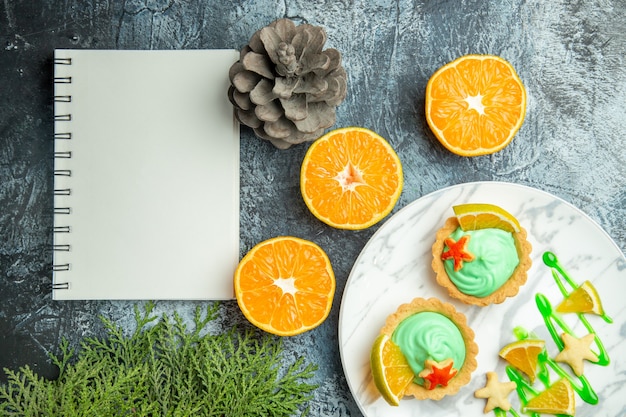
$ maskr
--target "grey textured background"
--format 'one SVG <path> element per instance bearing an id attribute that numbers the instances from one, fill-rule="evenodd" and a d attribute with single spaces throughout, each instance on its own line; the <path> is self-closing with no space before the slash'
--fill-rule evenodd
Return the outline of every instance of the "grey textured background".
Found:
<path id="1" fill-rule="evenodd" d="M 3 0 L 0 4 L 0 286 L 0 366 L 13 369 L 28 363 L 46 377 L 56 374 L 46 357 L 65 336 L 75 343 L 83 336 L 101 334 L 100 314 L 131 328 L 130 302 L 53 302 L 50 297 L 53 143 L 51 61 L 54 48 L 177 49 L 212 48 L 241 48 L 255 31 L 281 16 L 325 27 L 328 35 L 327 46 L 340 50 L 348 76 L 348 96 L 338 110 L 336 127 L 355 125 L 371 128 L 388 139 L 403 161 L 406 185 L 394 212 L 422 195 L 452 184 L 480 180 L 517 182 L 553 193 L 580 208 L 603 227 L 624 251 L 626 247 L 626 62 L 626 2 L 618 0 L 578 1 L 560 0 L 436 1 L 386 0 L 200 1 L 152 0 L 105 1 Z M 299 195 L 299 169 L 307 144 L 280 151 L 243 129 L 241 137 L 241 255 L 259 241 L 279 235 L 292 235 L 313 240 L 327 250 L 337 276 L 337 292 L 331 316 L 320 328 L 285 340 L 288 358 L 303 355 L 320 365 L 315 380 L 322 385 L 311 404 L 312 415 L 360 416 L 344 379 L 337 342 L 337 323 L 342 293 L 353 262 L 377 226 L 358 232 L 333 230 L 311 216 Z M 423 116 L 425 86 L 430 75 L 442 65 L 466 53 L 498 54 L 513 63 L 528 91 L 528 106 L 525 123 L 512 143 L 498 154 L 468 159 L 455 156 L 440 146 L 428 129 Z M 245 325 L 235 302 L 225 302 L 216 326 Z M 177 311 L 189 318 L 198 302 L 159 302 L 159 312 Z"/>

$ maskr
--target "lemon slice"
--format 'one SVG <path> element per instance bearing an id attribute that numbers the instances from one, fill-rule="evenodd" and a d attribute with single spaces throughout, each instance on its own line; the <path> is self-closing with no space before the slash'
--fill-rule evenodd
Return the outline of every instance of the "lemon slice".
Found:
<path id="1" fill-rule="evenodd" d="M 562 378 L 537 395 L 536 397 L 531 398 L 523 409 L 524 413 L 528 411 L 544 414 L 562 414 L 572 416 L 575 414 L 575 400 L 574 391 L 570 383 L 564 378 Z"/>
<path id="2" fill-rule="evenodd" d="M 535 380 L 537 371 L 538 357 L 545 347 L 545 341 L 537 339 L 526 339 L 511 343 L 505 346 L 500 350 L 499 355 L 509 363 L 509 364 L 523 372 L 530 378 L 532 384 Z"/>
<path id="3" fill-rule="evenodd" d="M 583 284 L 573 291 L 557 306 L 556 311 L 563 313 L 592 313 L 603 316 L 604 312 L 602 305 L 601 300 L 594 286 L 589 281 L 585 281 Z"/>
<path id="4" fill-rule="evenodd" d="M 453 210 L 459 222 L 461 229 L 465 231 L 489 228 L 496 228 L 504 230 L 511 233 L 518 233 L 521 227 L 517 219 L 507 211 L 498 206 L 492 204 L 471 203 L 453 206 Z"/>
<path id="5" fill-rule="evenodd" d="M 382 397 L 391 405 L 398 406 L 401 399 L 403 397 L 407 387 L 413 382 L 415 376 L 399 347 L 385 334 L 380 334 L 374 342 L 371 352 L 371 369 L 375 384 Z"/>

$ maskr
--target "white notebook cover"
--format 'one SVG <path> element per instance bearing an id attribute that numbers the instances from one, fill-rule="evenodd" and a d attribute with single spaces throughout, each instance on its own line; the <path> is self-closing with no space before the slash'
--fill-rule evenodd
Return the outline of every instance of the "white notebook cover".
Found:
<path id="1" fill-rule="evenodd" d="M 178 50 L 162 51 L 96 50 L 55 50 L 55 144 L 53 298 L 57 300 L 82 299 L 233 299 L 233 274 L 239 258 L 239 128 L 227 97 L 229 68 L 240 57 L 236 50 Z"/>

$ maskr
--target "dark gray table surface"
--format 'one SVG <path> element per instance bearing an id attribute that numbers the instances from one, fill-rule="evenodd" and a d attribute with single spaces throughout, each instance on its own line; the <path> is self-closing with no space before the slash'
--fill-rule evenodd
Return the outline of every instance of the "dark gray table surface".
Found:
<path id="1" fill-rule="evenodd" d="M 100 1 L 6 0 L 0 3 L 0 318 L 0 367 L 15 369 L 26 363 L 43 375 L 53 377 L 56 373 L 47 358 L 64 336 L 75 343 L 82 337 L 102 334 L 98 315 L 104 315 L 125 326 L 132 326 L 131 301 L 54 302 L 50 296 L 51 272 L 52 180 L 53 160 L 52 57 L 54 48 L 156 49 L 241 48 L 256 30 L 282 16 L 321 26 L 328 32 L 327 46 L 340 50 L 348 77 L 348 96 L 338 109 L 336 127 L 356 125 L 373 129 L 388 139 L 404 163 L 405 187 L 394 212 L 423 195 L 447 186 L 470 181 L 507 181 L 531 186 L 551 193 L 577 206 L 606 230 L 623 252 L 626 244 L 626 2 L 617 0 L 587 1 L 552 0 L 540 1 L 411 1 L 407 0 L 305 1 Z M 361 414 L 348 389 L 340 361 L 337 332 L 341 298 L 351 268 L 361 249 L 381 224 L 360 232 L 335 230 L 319 222 L 308 211 L 299 193 L 299 169 L 307 144 L 279 151 L 244 128 L 241 134 L 241 255 L 261 240 L 280 235 L 293 235 L 315 241 L 329 253 L 337 278 L 337 293 L 330 316 L 318 329 L 284 340 L 289 356 L 303 355 L 320 365 L 314 381 L 321 385 L 311 403 L 312 415 L 357 416 Z M 457 157 L 440 146 L 428 129 L 423 115 L 425 86 L 430 75 L 442 65 L 466 53 L 498 54 L 513 63 L 528 91 L 528 108 L 525 122 L 513 142 L 498 154 L 473 158 Z M 220 308 L 219 326 L 245 325 L 235 302 L 224 302 Z M 179 312 L 188 318 L 199 302 L 158 302 L 158 312 Z"/>

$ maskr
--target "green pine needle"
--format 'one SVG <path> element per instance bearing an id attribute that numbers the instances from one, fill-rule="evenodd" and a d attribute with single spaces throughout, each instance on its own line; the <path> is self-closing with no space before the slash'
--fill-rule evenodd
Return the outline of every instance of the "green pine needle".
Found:
<path id="1" fill-rule="evenodd" d="M 235 329 L 216 335 L 206 333 L 206 326 L 217 317 L 217 305 L 209 306 L 203 315 L 200 308 L 196 309 L 193 329 L 188 329 L 179 315 L 157 317 L 152 314 L 154 303 L 147 303 L 143 312 L 135 306 L 136 331 L 129 336 L 125 336 L 123 329 L 105 318 L 102 319 L 108 333 L 105 339 L 85 338 L 78 353 L 73 351 L 66 340 L 61 343 L 59 356 L 51 356 L 53 362 L 60 370 L 57 380 L 48 380 L 37 375 L 26 365 L 17 372 L 5 369 L 8 379 L 7 385 L 0 385 L 0 416 L 45 416 L 49 417 L 108 416 L 288 416 L 307 413 L 305 407 L 317 386 L 306 382 L 313 377 L 316 365 L 306 364 L 302 357 L 289 365 L 283 358 L 282 339 L 250 331 L 240 332 Z"/>

